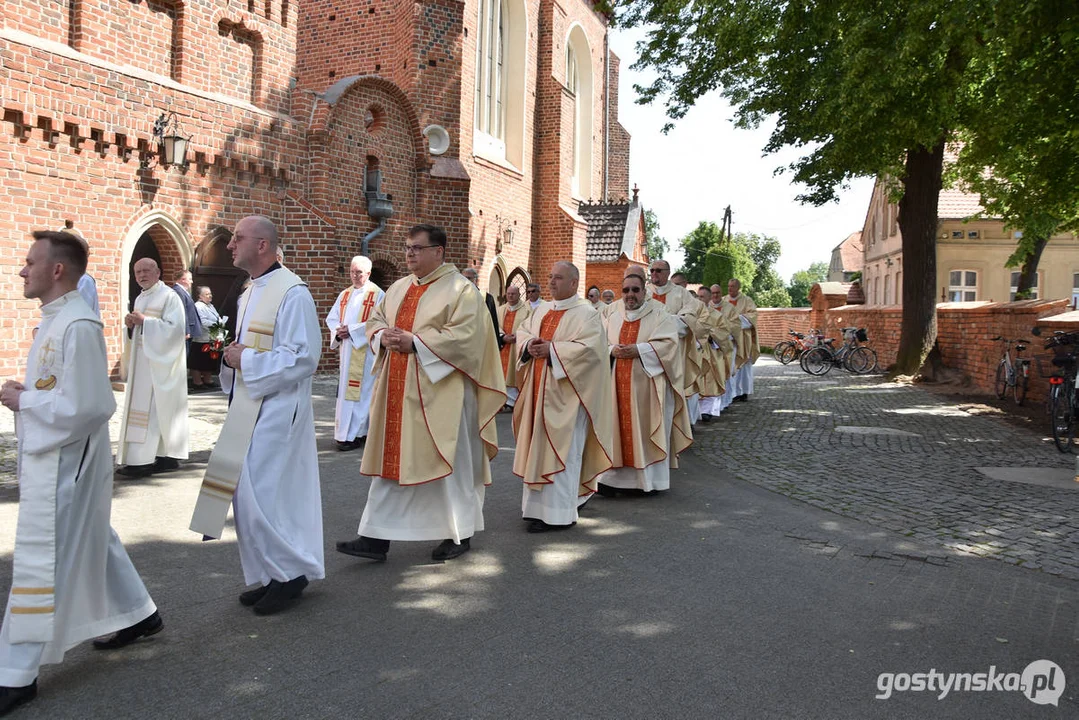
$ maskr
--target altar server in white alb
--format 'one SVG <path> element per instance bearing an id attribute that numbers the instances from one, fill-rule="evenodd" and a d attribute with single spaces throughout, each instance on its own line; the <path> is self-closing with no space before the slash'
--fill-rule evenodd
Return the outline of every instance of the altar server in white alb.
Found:
<path id="1" fill-rule="evenodd" d="M 272 221 L 259 215 L 241 219 L 228 246 L 236 266 L 248 272 L 253 280 L 238 302 L 238 340 L 225 349 L 220 377 L 222 389 L 231 399 L 222 432 L 211 454 L 190 528 L 210 538 L 220 538 L 231 502 L 245 583 L 258 586 L 239 595 L 240 603 L 263 616 L 284 610 L 300 597 L 309 580 L 324 578 L 323 538 L 319 474 L 312 403 L 312 378 L 319 361 L 322 336 L 314 301 L 304 282 L 276 261 L 277 233 Z"/>
<path id="2" fill-rule="evenodd" d="M 366 324 L 376 305 L 384 295 L 382 289 L 369 281 L 372 265 L 369 258 L 357 255 L 352 259 L 350 270 L 352 285 L 339 295 L 326 319 L 326 324 L 330 332 L 330 348 L 339 351 L 339 383 L 335 419 L 335 438 L 338 450 L 349 451 L 362 447 L 368 431 L 371 396 L 375 378 L 375 353 L 369 351 L 369 345 L 366 335 Z"/>
<path id="3" fill-rule="evenodd" d="M 160 280 L 160 270 L 154 260 L 145 257 L 135 262 L 134 273 L 142 292 L 136 299 L 133 311 L 125 317 L 125 326 L 133 331 L 127 351 L 127 387 L 117 451 L 118 473 L 128 477 L 141 477 L 178 468 L 180 460 L 188 459 L 188 435 L 186 317 L 183 305 L 177 294 Z"/>
<path id="4" fill-rule="evenodd" d="M 0 716 L 36 697 L 39 666 L 61 662 L 66 651 L 84 640 L 113 633 L 111 638 L 95 641 L 96 649 L 113 650 L 160 631 L 164 627 L 155 605 L 110 524 L 113 473 L 107 421 L 116 408 L 108 376 L 102 324 L 77 290 L 79 278 L 84 274 L 87 256 L 83 245 L 70 233 L 37 231 L 20 275 L 24 282 L 24 296 L 41 301 L 42 317 L 30 351 L 24 383 L 8 380 L 0 389 L 0 402 L 15 413 L 18 448 L 19 505 L 11 591 L 0 635 Z"/>

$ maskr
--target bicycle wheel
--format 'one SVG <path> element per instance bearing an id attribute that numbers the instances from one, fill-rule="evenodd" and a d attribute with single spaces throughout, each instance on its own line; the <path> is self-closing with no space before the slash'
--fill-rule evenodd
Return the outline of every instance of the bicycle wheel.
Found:
<path id="1" fill-rule="evenodd" d="M 851 351 L 845 360 L 845 366 L 848 371 L 857 374 L 864 374 L 869 372 L 874 368 L 876 359 L 871 350 L 865 347 L 857 347 Z"/>
<path id="2" fill-rule="evenodd" d="M 995 380 L 995 393 L 998 399 L 1004 399 L 1008 388 L 1008 369 L 1003 359 L 998 365 Z"/>
<path id="3" fill-rule="evenodd" d="M 1016 369 L 1015 385 L 1013 387 L 1013 394 L 1015 402 L 1018 406 L 1022 406 L 1025 401 L 1029 384 L 1029 365 L 1027 361 L 1018 361 Z"/>
<path id="4" fill-rule="evenodd" d="M 803 356 L 803 368 L 810 374 L 816 376 L 821 376 L 827 374 L 830 370 L 833 364 L 833 356 L 826 348 L 814 348 Z"/>
<path id="5" fill-rule="evenodd" d="M 789 344 L 777 358 L 781 363 L 785 365 L 789 364 L 799 357 L 799 350 L 797 346 L 793 344 Z"/>
<path id="6" fill-rule="evenodd" d="M 782 341 L 773 346 L 773 357 L 781 362 L 782 362 L 781 358 L 783 354 L 792 344 L 788 341 Z"/>
<path id="7" fill-rule="evenodd" d="M 1054 443 L 1059 451 L 1065 453 L 1072 452 L 1075 430 L 1073 412 L 1073 400 L 1074 390 L 1071 385 L 1067 384 L 1060 386 L 1059 392 L 1052 397 L 1052 422 Z"/>

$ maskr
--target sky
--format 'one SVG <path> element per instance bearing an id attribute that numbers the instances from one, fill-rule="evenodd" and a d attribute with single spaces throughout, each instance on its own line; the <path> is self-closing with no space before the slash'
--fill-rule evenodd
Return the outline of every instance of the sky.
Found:
<path id="1" fill-rule="evenodd" d="M 775 270 L 789 284 L 791 275 L 815 262 L 829 263 L 832 249 L 852 232 L 861 230 L 871 195 L 873 179 L 855 179 L 840 195 L 840 202 L 818 207 L 800 204 L 795 198 L 803 189 L 791 183 L 788 175 L 774 176 L 775 169 L 787 165 L 799 156 L 793 151 L 764 156 L 763 150 L 770 134 L 768 126 L 751 131 L 736 129 L 732 123 L 733 109 L 717 92 L 704 96 L 666 136 L 660 130 L 667 121 L 661 100 L 650 106 L 637 105 L 633 83 L 648 84 L 650 77 L 629 69 L 636 58 L 635 43 L 645 36 L 641 30 L 612 30 L 609 46 L 621 60 L 619 86 L 619 121 L 631 135 L 630 184 L 638 184 L 642 206 L 655 212 L 660 224 L 660 234 L 672 245 L 668 259 L 676 269 L 684 258 L 677 241 L 706 219 L 721 224 L 724 207 L 731 205 L 733 232 L 754 232 L 778 238 L 783 250 Z"/>

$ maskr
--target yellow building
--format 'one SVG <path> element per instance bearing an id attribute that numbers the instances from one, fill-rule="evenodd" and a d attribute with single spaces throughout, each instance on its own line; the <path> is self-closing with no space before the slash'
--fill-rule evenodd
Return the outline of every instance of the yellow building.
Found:
<path id="1" fill-rule="evenodd" d="M 1007 301 L 1014 299 L 1020 269 L 1005 266 L 1021 235 L 1016 231 L 1006 230 L 1002 221 L 991 219 L 966 220 L 981 210 L 978 196 L 955 189 L 944 189 L 938 197 L 937 270 L 938 302 Z M 902 240 L 898 224 L 898 205 L 889 201 L 884 185 L 879 179 L 874 187 L 861 236 L 865 257 L 862 283 L 867 305 L 902 305 Z M 1044 299 L 1079 298 L 1079 241 L 1073 232 L 1053 236 L 1040 258 L 1037 286 L 1032 297 Z"/>

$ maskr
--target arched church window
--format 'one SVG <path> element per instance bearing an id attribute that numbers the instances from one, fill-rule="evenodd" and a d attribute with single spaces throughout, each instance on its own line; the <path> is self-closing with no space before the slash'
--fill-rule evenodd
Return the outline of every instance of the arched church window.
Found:
<path id="1" fill-rule="evenodd" d="M 479 0 L 477 22 L 475 68 L 473 153 L 501 164 L 509 164 L 519 169 L 523 166 L 525 81 L 526 77 L 527 15 L 524 0 Z"/>

